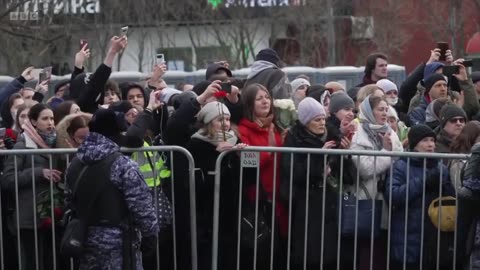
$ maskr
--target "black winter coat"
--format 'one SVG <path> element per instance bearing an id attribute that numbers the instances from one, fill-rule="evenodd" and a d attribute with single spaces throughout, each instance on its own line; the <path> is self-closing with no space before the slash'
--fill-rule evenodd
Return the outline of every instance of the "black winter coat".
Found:
<path id="1" fill-rule="evenodd" d="M 94 73 L 85 80 L 85 77 L 77 75 L 74 79 L 72 75 L 72 77 L 69 94 L 70 98 L 74 99 L 83 112 L 93 113 L 97 110 L 99 105 L 103 102 L 103 100 L 99 100 L 99 96 L 103 93 L 105 89 L 105 85 L 109 78 L 112 71 L 110 67 L 106 66 L 105 64 L 101 64 Z M 79 69 L 75 69 L 75 72 L 81 71 Z"/>
<path id="2" fill-rule="evenodd" d="M 422 81 L 424 73 L 425 66 L 424 62 L 416 67 L 414 71 L 411 72 L 405 80 L 400 87 L 399 92 L 399 98 L 401 101 L 402 106 L 396 106 L 395 108 L 398 113 L 407 113 L 409 108 L 410 102 L 417 93 L 417 86 L 420 81 Z"/>
<path id="3" fill-rule="evenodd" d="M 336 261 L 337 248 L 338 222 L 337 214 L 338 210 L 338 194 L 328 184 L 324 183 L 324 155 L 310 155 L 310 175 L 307 176 L 308 154 L 293 154 L 294 163 L 293 170 L 292 195 L 292 260 L 295 264 L 303 262 L 305 235 L 307 184 L 308 183 L 308 194 L 309 206 L 308 224 L 307 263 L 312 264 L 318 264 L 320 260 L 321 243 L 324 242 L 324 264 L 332 263 Z M 314 135 L 306 130 L 307 129 L 298 122 L 288 133 L 285 139 L 284 146 L 298 148 L 322 148 L 324 143 L 333 139 L 330 134 L 324 138 Z M 290 191 L 291 154 L 282 155 L 281 190 L 281 198 L 288 202 Z M 322 220 L 325 223 L 324 232 L 324 239 L 321 238 L 322 229 Z M 323 199 L 325 199 L 325 212 L 323 212 Z M 322 196 L 325 192 L 325 198 Z"/>
<path id="4" fill-rule="evenodd" d="M 217 158 L 220 154 L 214 145 L 200 139 L 194 138 L 188 143 L 187 147 L 194 159 L 197 171 L 195 180 L 196 184 L 196 189 L 198 241 L 200 253 L 200 257 L 206 257 L 199 260 L 202 269 L 206 269 L 211 268 L 211 246 L 213 222 L 214 189 L 215 177 L 214 173 Z M 237 153 L 233 152 L 226 155 L 221 165 L 220 190 L 219 227 L 219 269 L 234 269 L 236 265 L 235 263 L 237 236 L 238 204 L 239 188 L 239 175 L 240 159 Z"/>
<path id="5" fill-rule="evenodd" d="M 480 207 L 480 198 L 477 194 L 479 192 L 474 192 L 475 196 L 464 196 L 460 191 L 457 200 L 458 205 L 457 237 L 457 256 L 465 261 L 471 254 L 472 249 L 475 243 L 475 239 L 477 237 L 477 224 L 480 220 L 480 214 L 478 210 Z M 472 149 L 472 154 L 463 172 L 462 181 L 468 180 L 480 181 L 480 172 L 478 169 L 480 165 L 480 144 L 475 144 Z"/>

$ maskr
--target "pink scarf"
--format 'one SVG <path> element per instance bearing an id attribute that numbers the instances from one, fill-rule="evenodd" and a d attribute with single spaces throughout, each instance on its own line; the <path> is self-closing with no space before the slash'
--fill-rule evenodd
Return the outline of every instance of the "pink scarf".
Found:
<path id="1" fill-rule="evenodd" d="M 27 136 L 31 139 L 41 148 L 47 149 L 50 148 L 44 141 L 40 136 L 29 120 L 27 120 L 22 126 L 22 127 Z"/>

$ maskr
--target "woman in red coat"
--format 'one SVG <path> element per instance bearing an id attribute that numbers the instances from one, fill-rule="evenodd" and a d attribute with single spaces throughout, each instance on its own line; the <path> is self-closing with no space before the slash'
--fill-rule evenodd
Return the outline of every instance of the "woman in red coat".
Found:
<path id="1" fill-rule="evenodd" d="M 238 128 L 242 142 L 250 146 L 281 147 L 283 143 L 280 130 L 275 126 L 274 121 L 273 100 L 266 88 L 259 84 L 253 84 L 242 91 L 242 96 L 244 113 L 244 117 L 240 120 Z M 263 188 L 268 195 L 270 201 L 273 193 L 274 161 L 274 153 L 270 152 L 261 152 L 260 157 L 260 178 Z M 279 169 L 277 165 L 277 183 L 279 178 Z M 279 162 L 281 154 L 277 154 L 277 161 Z M 280 187 L 277 185 L 277 190 Z"/>
<path id="2" fill-rule="evenodd" d="M 281 147 L 283 143 L 281 133 L 274 120 L 273 101 L 267 89 L 263 86 L 259 84 L 253 84 L 242 90 L 242 96 L 244 117 L 240 120 L 238 128 L 240 136 L 242 142 L 250 146 L 277 147 Z M 279 196 L 278 192 L 280 187 L 279 183 L 280 175 L 281 154 L 277 153 L 277 160 L 275 169 L 275 153 L 271 152 L 260 152 L 260 167 L 259 178 L 263 191 L 259 195 L 260 200 L 269 205 L 273 205 L 274 180 L 275 181 L 276 202 L 275 206 L 276 218 L 275 224 L 276 232 L 279 231 L 282 238 L 286 238 L 288 230 L 288 212 L 284 206 L 278 201 Z M 247 201 L 254 202 L 255 198 L 256 182 L 250 182 L 246 187 L 246 193 Z M 264 255 L 259 253 L 259 258 L 263 257 L 269 261 L 269 254 Z M 271 221 L 271 213 L 266 213 L 267 220 Z M 274 171 L 276 168 L 276 178 L 274 179 Z M 246 179 L 251 181 L 256 178 Z M 279 257 L 274 260 L 278 262 Z M 280 248 L 277 245 L 276 249 Z"/>

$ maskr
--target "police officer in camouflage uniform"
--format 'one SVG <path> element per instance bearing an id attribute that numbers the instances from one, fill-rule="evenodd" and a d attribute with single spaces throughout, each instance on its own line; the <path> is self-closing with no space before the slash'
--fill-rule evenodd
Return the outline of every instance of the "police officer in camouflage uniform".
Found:
<path id="1" fill-rule="evenodd" d="M 110 181 L 120 192 L 124 200 L 130 216 L 132 226 L 135 232 L 131 245 L 133 250 L 131 257 L 134 267 L 124 267 L 124 233 L 126 224 L 118 224 L 118 226 L 101 226 L 89 225 L 85 245 L 85 251 L 79 262 L 79 270 L 123 270 L 127 269 L 142 270 L 142 264 L 140 246 L 155 246 L 157 236 L 159 229 L 156 215 L 149 189 L 137 164 L 128 157 L 121 155 L 112 162 L 110 173 Z M 123 145 L 121 132 L 126 129 L 123 114 L 103 109 L 96 112 L 89 126 L 91 131 L 79 149 L 75 157 L 85 164 L 95 164 L 105 159 L 120 150 L 119 145 Z M 67 205 L 72 201 L 72 187 L 68 185 L 70 179 L 79 176 L 70 166 L 67 172 L 66 201 Z"/>

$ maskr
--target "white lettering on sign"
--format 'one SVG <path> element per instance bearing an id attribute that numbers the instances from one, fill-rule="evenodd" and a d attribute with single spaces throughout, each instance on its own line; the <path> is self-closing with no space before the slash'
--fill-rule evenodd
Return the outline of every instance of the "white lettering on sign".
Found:
<path id="1" fill-rule="evenodd" d="M 19 5 L 19 0 L 10 0 L 6 7 L 9 8 L 16 7 L 15 11 L 20 13 L 20 17 L 22 12 L 27 14 L 36 13 L 42 10 L 45 15 L 52 11 L 54 15 L 63 14 L 100 14 L 100 0 L 31 0 Z"/>
<path id="2" fill-rule="evenodd" d="M 258 168 L 259 164 L 259 157 L 260 153 L 258 152 L 242 152 L 241 155 L 241 163 L 242 167 L 247 168 Z"/>
<path id="3" fill-rule="evenodd" d="M 225 3 L 225 7 L 229 8 L 230 7 L 243 7 L 247 8 L 250 7 L 267 7 L 286 6 L 300 6 L 300 0 L 291 0 L 290 4 L 288 0 L 226 0 Z"/>

